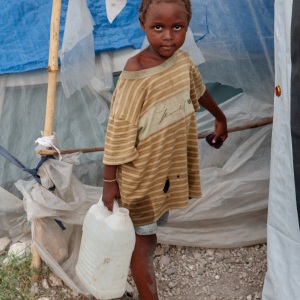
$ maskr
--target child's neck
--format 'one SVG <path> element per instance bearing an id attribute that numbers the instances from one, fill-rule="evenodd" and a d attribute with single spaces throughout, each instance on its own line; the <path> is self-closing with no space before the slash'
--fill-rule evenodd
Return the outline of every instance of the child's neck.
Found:
<path id="1" fill-rule="evenodd" d="M 144 64 L 146 67 L 144 68 L 151 68 L 157 66 L 161 64 L 170 58 L 171 57 L 164 57 L 152 50 L 150 46 L 147 47 L 147 48 L 140 52 L 140 59 Z"/>
<path id="2" fill-rule="evenodd" d="M 130 59 L 127 63 L 124 69 L 126 71 L 136 71 L 153 68 L 163 63 L 171 57 L 163 57 L 159 55 L 155 52 L 149 47 L 147 47 L 135 56 Z"/>

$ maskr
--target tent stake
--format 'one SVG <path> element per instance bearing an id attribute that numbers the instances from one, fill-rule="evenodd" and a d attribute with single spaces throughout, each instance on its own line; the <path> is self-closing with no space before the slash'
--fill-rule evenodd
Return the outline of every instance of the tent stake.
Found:
<path id="1" fill-rule="evenodd" d="M 49 54 L 49 58 L 47 70 L 48 72 L 48 86 L 47 97 L 46 110 L 44 130 L 44 136 L 49 136 L 53 135 L 54 129 L 55 101 L 56 103 L 56 90 L 58 66 L 58 57 L 59 35 L 60 20 L 61 6 L 61 0 L 53 0 L 52 6 L 52 10 L 50 31 Z M 32 249 L 32 261 L 30 266 L 32 273 L 32 281 L 39 281 L 39 273 L 41 266 L 42 261 L 40 256 L 33 242 Z"/>

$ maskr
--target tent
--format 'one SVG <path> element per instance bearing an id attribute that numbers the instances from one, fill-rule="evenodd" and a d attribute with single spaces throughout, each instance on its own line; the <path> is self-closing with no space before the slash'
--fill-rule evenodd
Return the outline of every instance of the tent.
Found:
<path id="1" fill-rule="evenodd" d="M 171 212 L 168 226 L 159 229 L 158 238 L 161 243 L 207 247 L 239 247 L 252 245 L 268 241 L 269 269 L 264 290 L 265 299 L 296 299 L 296 283 L 299 278 L 299 260 L 296 255 L 299 243 L 299 226 L 296 206 L 295 185 L 299 176 L 299 164 L 293 151 L 300 142 L 296 133 L 299 128 L 299 104 L 297 110 L 297 91 L 289 94 L 291 83 L 288 78 L 299 82 L 299 63 L 297 68 L 297 42 L 291 50 L 287 45 L 295 39 L 300 5 L 295 1 L 277 1 L 263 0 L 224 1 L 218 0 L 192 0 L 193 16 L 190 26 L 192 38 L 185 47 L 197 62 L 205 82 L 227 116 L 229 127 L 240 127 L 249 123 L 255 124 L 263 120 L 277 115 L 276 123 L 230 133 L 228 139 L 221 149 L 212 149 L 204 139 L 199 139 L 203 199 L 192 199 L 186 209 Z M 30 223 L 41 222 L 40 227 L 52 237 L 56 236 L 62 249 L 61 253 L 52 253 L 42 241 L 38 246 L 41 256 L 69 286 L 76 290 L 82 291 L 72 268 L 76 259 L 84 214 L 90 205 L 98 200 L 101 193 L 102 165 L 102 151 L 93 153 L 65 155 L 62 160 L 47 160 L 39 170 L 44 186 L 49 188 L 55 186 L 56 194 L 42 187 L 24 171 L 5 159 L 0 159 L 1 209 L 0 233 L 18 240 L 30 231 Z M 34 145 L 43 127 L 47 86 L 47 71 L 51 3 L 43 1 L 14 1 L 8 2 L 1 0 L 0 5 L 4 27 L 0 34 L 0 145 L 30 169 L 38 165 L 40 158 L 35 152 Z M 57 87 L 57 103 L 55 121 L 55 129 L 60 149 L 103 146 L 111 96 L 116 80 L 128 57 L 143 47 L 144 36 L 139 27 L 137 16 L 138 0 L 127 1 L 126 5 L 110 24 L 107 17 L 106 2 L 89 0 L 87 5 L 95 23 L 93 27 L 94 47 L 96 67 L 92 80 L 69 97 L 65 96 L 60 75 Z M 197 115 L 199 132 L 209 132 L 213 127 L 213 120 L 206 111 L 201 110 Z M 60 50 L 63 43 L 68 4 L 72 2 L 64 0 L 62 4 L 60 35 Z M 282 88 L 282 96 L 274 98 L 274 80 Z M 293 69 L 287 54 L 295 52 Z M 294 279 L 288 283 L 289 268 L 293 268 Z M 288 104 L 293 95 L 295 108 L 291 110 Z M 287 101 L 275 110 L 279 98 Z M 290 24 L 293 16 L 293 34 L 290 40 Z M 280 281 L 281 294 L 273 287 Z M 67 230 L 63 231 L 56 221 L 61 221 Z M 24 201 L 25 210 L 20 209 L 20 198 Z M 289 200 L 284 205 L 278 195 Z M 7 201 L 7 193 L 15 200 Z M 290 111 L 294 113 L 290 124 Z M 292 126 L 293 141 L 289 130 Z M 285 141 L 280 147 L 279 139 Z M 15 231 L 10 230 L 12 223 Z"/>
<path id="2" fill-rule="evenodd" d="M 299 161 L 300 141 L 300 92 L 299 88 L 300 78 L 300 46 L 299 39 L 300 23 L 299 19 L 300 7 L 300 1 L 276 1 L 275 6 L 275 83 L 281 90 L 274 99 L 274 120 L 271 149 L 271 166 L 268 222 L 267 226 L 268 240 L 268 270 L 263 291 L 263 299 L 299 299 L 299 293 L 297 288 L 300 276 L 300 261 L 299 257 L 300 243 L 299 223 L 300 205 L 300 165 Z"/>

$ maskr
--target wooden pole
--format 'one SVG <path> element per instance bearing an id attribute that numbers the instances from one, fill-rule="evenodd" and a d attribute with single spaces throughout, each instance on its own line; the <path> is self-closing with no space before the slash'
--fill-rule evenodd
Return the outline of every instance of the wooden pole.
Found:
<path id="1" fill-rule="evenodd" d="M 52 10 L 50 30 L 49 53 L 48 65 L 47 69 L 48 73 L 48 85 L 47 98 L 45 119 L 44 132 L 44 136 L 49 136 L 53 135 L 54 129 L 54 118 L 55 114 L 56 94 L 57 76 L 58 68 L 58 58 L 59 36 L 60 19 L 61 7 L 61 0 L 53 0 L 52 6 Z M 32 246 L 32 262 L 31 260 L 32 280 L 37 282 L 39 279 L 39 273 L 41 266 L 42 261 L 40 256 L 34 244 Z"/>
<path id="2" fill-rule="evenodd" d="M 60 152 L 60 154 L 69 154 L 77 152 L 87 153 L 94 152 L 104 151 L 104 147 L 100 147 L 102 146 L 98 147 L 82 148 L 61 149 L 59 150 Z M 37 150 L 36 153 L 40 155 L 52 155 L 54 156 L 58 154 L 57 150 L 53 149 L 40 149 L 42 150 Z"/>
<path id="3" fill-rule="evenodd" d="M 240 131 L 248 129 L 255 128 L 267 125 L 272 123 L 273 121 L 273 117 L 270 117 L 259 121 L 247 123 L 243 125 L 236 126 L 229 128 L 228 129 L 228 133 Z M 198 135 L 198 139 L 204 138 L 208 135 L 214 132 L 212 131 L 200 133 Z"/>
<path id="4" fill-rule="evenodd" d="M 248 129 L 255 128 L 267 125 L 272 123 L 274 118 L 270 117 L 265 119 L 255 122 L 248 123 L 228 128 L 228 133 L 240 131 Z M 100 147 L 81 148 L 61 149 L 60 148 L 60 153 L 63 154 L 69 154 L 77 152 L 88 153 L 93 152 L 104 151 L 104 147 L 100 146 Z M 54 156 L 58 154 L 57 150 L 53 149 L 44 149 L 42 150 L 37 150 L 36 153 L 40 155 L 52 155 Z M 200 139 L 204 138 L 211 133 L 213 132 L 211 131 L 207 131 L 198 134 L 198 139 Z"/>
<path id="5" fill-rule="evenodd" d="M 49 136 L 53 135 L 54 129 L 54 118 L 55 114 L 56 94 L 57 76 L 58 68 L 58 58 L 59 36 L 60 19 L 61 5 L 61 0 L 53 0 L 52 12 L 50 32 L 49 57 L 47 70 L 48 72 L 48 88 L 47 97 L 46 110 L 44 130 L 44 136 Z"/>

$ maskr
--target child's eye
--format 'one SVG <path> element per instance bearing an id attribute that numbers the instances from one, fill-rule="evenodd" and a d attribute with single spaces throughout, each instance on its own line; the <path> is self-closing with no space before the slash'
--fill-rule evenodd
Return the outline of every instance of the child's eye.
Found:
<path id="1" fill-rule="evenodd" d="M 156 25 L 155 27 L 154 25 L 154 29 L 158 31 L 162 30 L 162 27 L 160 25 Z"/>
<path id="2" fill-rule="evenodd" d="M 175 25 L 174 28 L 175 31 L 178 31 L 182 29 L 182 26 L 178 25 Z"/>

